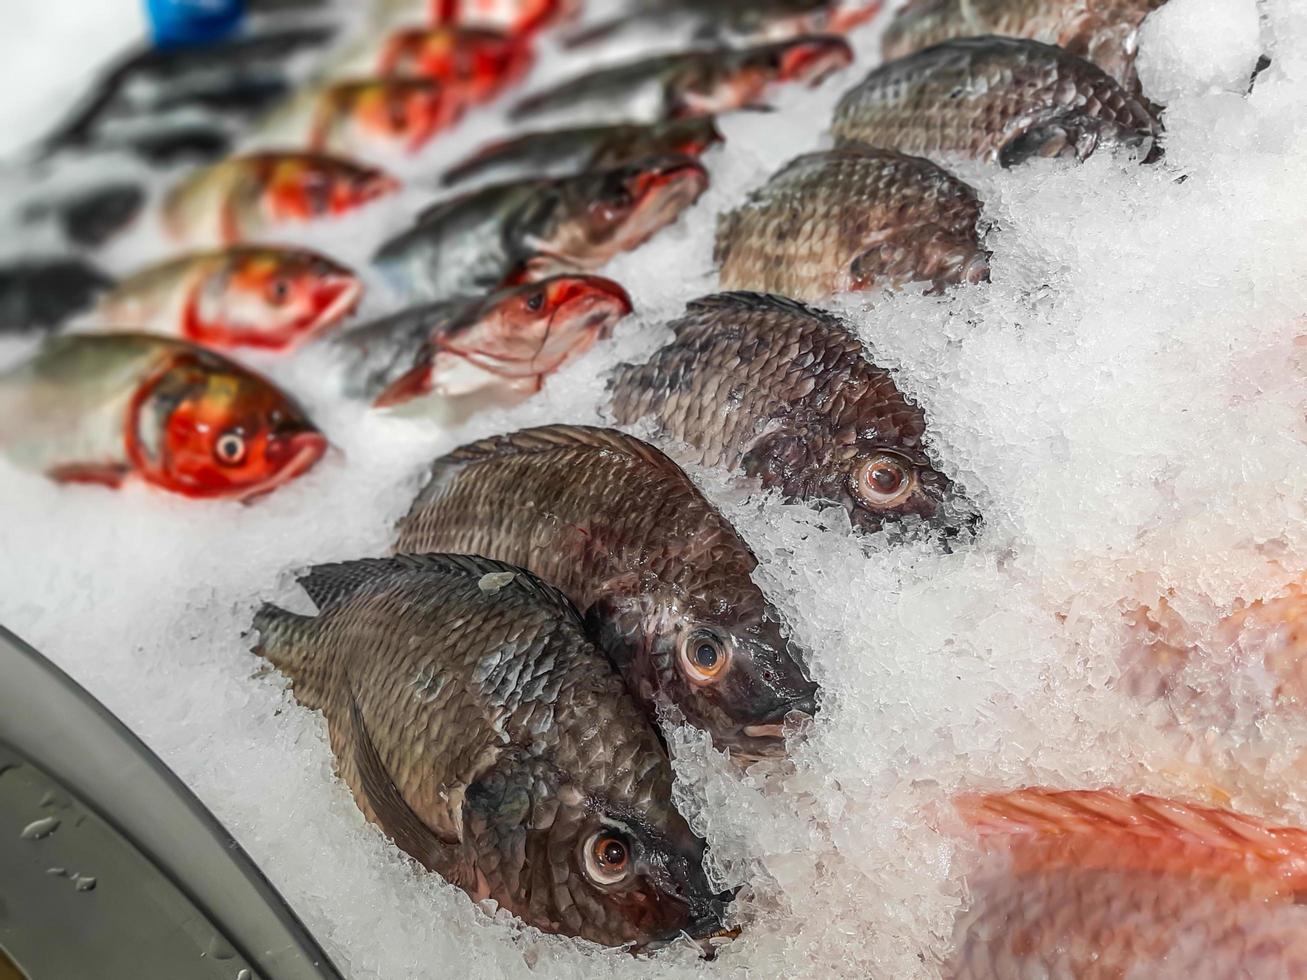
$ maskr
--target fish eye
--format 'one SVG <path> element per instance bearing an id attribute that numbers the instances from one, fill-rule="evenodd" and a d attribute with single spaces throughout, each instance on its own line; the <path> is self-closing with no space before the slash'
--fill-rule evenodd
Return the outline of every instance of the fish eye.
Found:
<path id="1" fill-rule="evenodd" d="M 917 480 L 914 467 L 906 460 L 893 454 L 880 453 L 863 462 L 857 471 L 855 491 L 860 500 L 869 507 L 886 508 L 895 506 L 907 499 L 916 488 Z"/>
<path id="2" fill-rule="evenodd" d="M 543 291 L 539 290 L 535 290 L 529 295 L 524 304 L 527 310 L 533 312 L 538 312 L 543 308 L 545 299 Z"/>
<path id="3" fill-rule="evenodd" d="M 247 450 L 246 440 L 240 432 L 232 430 L 222 434 L 217 441 L 214 448 L 214 455 L 219 462 L 225 465 L 232 466 L 240 464 L 245 458 Z"/>
<path id="4" fill-rule="evenodd" d="M 697 630 L 689 633 L 680 647 L 680 658 L 682 667 L 691 680 L 696 683 L 705 684 L 714 682 L 725 672 L 730 660 L 729 650 L 723 640 L 708 631 Z"/>
<path id="5" fill-rule="evenodd" d="M 603 829 L 592 835 L 585 848 L 585 869 L 588 876 L 597 884 L 608 886 L 618 884 L 627 877 L 630 869 L 631 848 L 625 838 L 620 834 L 609 829 Z"/>
<path id="6" fill-rule="evenodd" d="M 281 305 L 285 303 L 289 297 L 290 291 L 290 286 L 286 279 L 281 277 L 277 277 L 270 281 L 267 288 L 267 294 L 269 301 L 275 305 Z"/>

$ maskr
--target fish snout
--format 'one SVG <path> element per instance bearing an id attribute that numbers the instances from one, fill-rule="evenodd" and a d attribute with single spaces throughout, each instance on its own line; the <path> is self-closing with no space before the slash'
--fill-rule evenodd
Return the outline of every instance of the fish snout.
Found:
<path id="1" fill-rule="evenodd" d="M 696 159 L 686 156 L 674 156 L 652 160 L 641 166 L 628 185 L 629 194 L 638 202 L 657 197 L 693 201 L 707 188 L 709 180 L 706 168 Z"/>
<path id="2" fill-rule="evenodd" d="M 550 307 L 564 315 L 574 308 L 580 311 L 588 311 L 597 305 L 610 306 L 614 308 L 619 318 L 629 315 L 633 310 L 633 305 L 628 293 L 621 285 L 612 280 L 597 276 L 563 277 L 557 282 L 550 298 Z"/>
<path id="3" fill-rule="evenodd" d="M 843 38 L 822 35 L 799 40 L 789 45 L 781 55 L 779 75 L 782 80 L 806 82 L 816 85 L 834 72 L 849 65 L 853 59 L 852 49 Z"/>

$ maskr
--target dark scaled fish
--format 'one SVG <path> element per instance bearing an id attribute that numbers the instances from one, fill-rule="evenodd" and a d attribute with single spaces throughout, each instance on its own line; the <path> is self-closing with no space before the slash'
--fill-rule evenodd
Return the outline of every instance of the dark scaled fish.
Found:
<path id="1" fill-rule="evenodd" d="M 719 217 L 714 254 L 723 288 L 766 291 L 812 301 L 838 292 L 921 281 L 943 284 L 980 281 L 988 276 L 988 253 L 980 246 L 977 222 L 982 207 L 973 189 L 928 160 L 887 150 L 848 147 L 802 155 L 786 165 L 741 206 Z"/>
<path id="2" fill-rule="evenodd" d="M 92 307 L 97 298 L 113 286 L 113 280 L 78 258 L 58 258 L 42 260 L 33 259 L 0 266 L 0 334 L 55 327 Z"/>
<path id="3" fill-rule="evenodd" d="M 674 220 L 705 191 L 709 176 L 699 161 L 683 156 L 651 157 L 620 167 L 557 179 L 533 179 L 490 186 L 437 203 L 419 216 L 414 227 L 383 245 L 373 260 L 394 288 L 410 299 L 435 300 L 483 293 L 513 282 L 529 281 L 560 272 L 595 270 L 619 253 L 635 248 Z"/>
<path id="4" fill-rule="evenodd" d="M 284 223 L 299 223 L 348 213 L 398 189 L 399 183 L 381 170 L 342 158 L 310 153 L 256 153 L 235 157 L 192 173 L 169 191 L 162 204 L 165 227 L 175 239 L 194 245 L 220 245 L 244 242 Z"/>
<path id="5" fill-rule="evenodd" d="M 794 500 L 843 507 L 859 530 L 876 530 L 888 520 L 914 515 L 930 518 L 942 512 L 951 482 L 933 466 L 924 446 L 927 431 L 925 414 L 898 390 L 890 373 L 872 363 L 858 339 L 835 317 L 782 297 L 755 293 L 725 293 L 690 302 L 684 316 L 671 324 L 674 340 L 641 365 L 623 364 L 614 371 L 610 384 L 614 417 L 623 426 L 650 419 L 661 436 L 696 448 L 701 464 L 740 470 Z"/>
<path id="6" fill-rule="evenodd" d="M 721 141 L 722 137 L 711 117 L 692 117 L 649 124 L 617 124 L 532 132 L 490 143 L 445 173 L 441 181 L 448 185 L 471 179 L 491 178 L 504 181 L 534 176 L 558 177 L 623 165 L 645 157 L 672 154 L 698 157 L 709 147 Z"/>
<path id="7" fill-rule="evenodd" d="M 1300 977 L 1307 974 L 1307 935 L 1302 928 L 1302 897 L 1307 887 L 1307 829 L 1272 825 L 1251 815 L 1143 795 L 1129 796 L 1113 790 L 1065 791 L 1026 789 L 1008 793 L 968 796 L 957 801 L 957 812 L 976 839 L 980 856 L 966 876 L 967 907 L 954 920 L 953 955 L 942 975 L 953 980 L 990 980 L 997 977 L 1073 977 L 1083 980 L 1147 977 L 1162 980 L 1225 980 L 1236 977 Z"/>
<path id="8" fill-rule="evenodd" d="M 451 93 L 469 104 L 486 102 L 522 78 L 530 67 L 533 59 L 530 46 L 525 39 L 487 30 L 447 26 L 408 28 L 397 31 L 388 38 L 378 63 L 378 72 L 383 75 L 415 76 L 439 82 Z"/>
<path id="9" fill-rule="evenodd" d="M 215 349 L 256 348 L 286 350 L 345 318 L 356 307 L 363 290 L 357 276 L 328 258 L 308 250 L 253 246 L 235 246 L 222 250 L 183 255 L 136 272 L 103 297 L 95 313 L 95 325 L 102 328 L 130 328 L 180 337 Z"/>
<path id="10" fill-rule="evenodd" d="M 1164 4 L 1166 0 L 912 0 L 896 14 L 883 36 L 882 52 L 886 61 L 899 58 L 943 41 L 956 38 L 989 35 L 1021 37 L 1057 45 L 1096 64 L 1131 91 L 1139 90 L 1134 65 L 1138 28 L 1146 15 Z"/>
<path id="11" fill-rule="evenodd" d="M 788 640 L 781 617 L 750 577 L 757 563 L 746 543 L 671 460 L 644 442 L 614 430 L 560 425 L 524 430 L 466 445 L 434 463 L 430 478 L 399 527 L 396 551 L 478 553 L 523 566 L 562 589 L 582 612 L 596 639 L 625 677 L 629 691 L 650 711 L 665 701 L 677 706 L 690 723 L 709 732 L 717 745 L 744 759 L 781 753 L 786 719 L 815 712 L 817 687 L 807 679 L 798 649 Z"/>
<path id="12" fill-rule="evenodd" d="M 608 335 L 617 321 L 631 312 L 630 298 L 618 283 L 595 276 L 559 276 L 494 292 L 486 297 L 424 305 L 355 327 L 336 339 L 337 347 L 347 352 L 350 391 L 372 399 L 378 407 L 391 406 L 429 394 L 453 398 L 491 390 L 519 398 L 539 391 L 546 376 L 589 349 L 597 340 Z"/>
<path id="13" fill-rule="evenodd" d="M 584 113 L 599 121 L 628 119 L 638 109 L 651 120 L 713 114 L 763 104 L 770 86 L 783 82 L 816 83 L 853 60 L 847 41 L 835 36 L 812 36 L 740 49 L 720 47 L 659 56 L 595 70 L 523 99 L 509 113 L 514 118 L 561 111 Z"/>
<path id="14" fill-rule="evenodd" d="M 1158 125 L 1148 108 L 1098 67 L 1057 47 L 1022 39 L 989 36 L 945 42 L 874 69 L 865 80 L 842 97 L 833 115 L 832 132 L 839 139 L 931 158 L 964 157 L 1010 166 L 1033 156 L 1072 156 L 1082 160 L 1101 146 L 1131 146 L 1147 154 L 1157 137 Z"/>
<path id="15" fill-rule="evenodd" d="M 0 375 L 0 453 L 12 463 L 59 481 L 118 486 L 131 479 L 189 497 L 246 499 L 266 493 L 309 470 L 327 450 L 326 441 L 294 401 L 267 380 L 204 348 L 150 334 L 66 335 L 52 338 L 30 359 Z"/>
<path id="16" fill-rule="evenodd" d="M 783 39 L 825 32 L 842 33 L 872 18 L 882 8 L 881 0 L 717 0 L 662 0 L 645 4 L 573 31 L 563 39 L 565 45 L 575 47 L 606 41 L 656 35 L 741 43 Z"/>
<path id="17" fill-rule="evenodd" d="M 289 676 L 298 702 L 325 714 L 337 768 L 364 814 L 418 861 L 479 901 L 490 899 L 536 928 L 614 946 L 649 946 L 685 934 L 703 939 L 720 929 L 722 906 L 709 887 L 702 866 L 704 847 L 672 804 L 672 769 L 661 742 L 563 595 L 524 570 L 480 557 L 424 554 L 316 567 L 299 581 L 320 612 L 306 617 L 265 605 L 253 622 L 261 637 L 256 650 Z"/>

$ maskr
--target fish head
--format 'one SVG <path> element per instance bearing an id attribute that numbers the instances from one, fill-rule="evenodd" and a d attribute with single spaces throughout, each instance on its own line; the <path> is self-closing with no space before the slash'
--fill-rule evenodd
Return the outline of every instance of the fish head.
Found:
<path id="1" fill-rule="evenodd" d="M 488 387 L 541 378 L 585 351 L 633 309 L 629 297 L 619 284 L 597 276 L 565 275 L 498 291 L 434 333 L 428 346 L 418 353 L 412 368 L 390 384 L 376 400 L 377 407 L 389 407 L 434 391 L 447 395 L 462 395 Z"/>
<path id="2" fill-rule="evenodd" d="M 186 313 L 185 330 L 188 340 L 218 348 L 241 346 L 284 349 L 343 319 L 357 306 L 363 287 L 356 274 L 325 257 L 308 251 L 269 249 L 233 251 L 230 262 L 222 271 L 204 279 Z"/>
<path id="3" fill-rule="evenodd" d="M 779 756 L 784 750 L 785 736 L 817 712 L 819 687 L 809 679 L 800 647 L 788 639 L 780 618 L 748 575 L 752 569 L 706 545 L 715 557 L 714 582 L 697 585 L 693 596 L 667 582 L 647 581 L 629 595 L 604 597 L 586 611 L 590 628 L 626 678 L 629 690 L 648 705 L 673 704 L 691 725 L 711 734 L 714 744 L 740 758 L 753 759 Z"/>
<path id="4" fill-rule="evenodd" d="M 743 68 L 758 71 L 772 80 L 816 85 L 834 72 L 849 65 L 853 59 L 852 49 L 843 38 L 831 35 L 809 35 L 749 50 L 744 55 Z"/>
<path id="5" fill-rule="evenodd" d="M 366 133 L 385 143 L 401 144 L 410 152 L 416 152 L 440 131 L 453 123 L 462 114 L 461 102 L 450 89 L 433 80 L 420 78 L 379 79 L 359 91 L 354 113 L 360 128 Z"/>
<path id="6" fill-rule="evenodd" d="M 268 492 L 309 470 L 324 455 L 328 442 L 290 397 L 262 378 L 208 352 L 196 349 L 176 354 L 142 388 L 134 401 L 128 435 L 128 454 L 147 481 L 190 497 L 248 499 Z"/>
<path id="7" fill-rule="evenodd" d="M 305 154 L 286 156 L 273 164 L 268 180 L 267 196 L 272 217 L 276 219 L 307 220 L 343 214 L 396 191 L 400 185 L 397 180 L 379 169 L 329 157 Z"/>
<path id="8" fill-rule="evenodd" d="M 630 164 L 561 181 L 558 187 L 563 200 L 562 215 L 549 241 L 542 243 L 542 251 L 559 262 L 593 269 L 620 253 L 637 247 L 674 220 L 706 190 L 708 183 L 707 170 L 696 160 L 684 155 L 650 157 Z"/>
<path id="9" fill-rule="evenodd" d="M 587 796 L 583 805 L 557 817 L 544 857 L 553 866 L 551 880 L 568 882 L 564 887 L 551 887 L 548 900 L 567 907 L 550 910 L 550 919 L 578 922 L 581 937 L 610 946 L 625 946 L 645 950 L 657 948 L 685 935 L 700 941 L 722 932 L 725 902 L 710 886 L 703 869 L 704 845 L 670 803 L 670 784 L 660 782 L 661 798 L 611 800 Z"/>

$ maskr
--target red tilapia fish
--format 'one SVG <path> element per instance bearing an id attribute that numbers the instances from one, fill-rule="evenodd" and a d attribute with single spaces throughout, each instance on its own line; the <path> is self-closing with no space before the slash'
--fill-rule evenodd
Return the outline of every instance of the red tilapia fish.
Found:
<path id="1" fill-rule="evenodd" d="M 325 257 L 303 249 L 234 246 L 224 250 L 186 255 L 146 268 L 124 280 L 102 299 L 94 317 L 97 325 L 107 328 L 130 328 L 177 336 L 217 349 L 249 347 L 286 350 L 343 319 L 356 308 L 364 287 L 353 273 Z"/>
<path id="2" fill-rule="evenodd" d="M 1237 813 L 1148 796 L 1127 796 L 1110 790 L 1068 792 L 1028 789 L 1004 794 L 967 796 L 956 803 L 960 815 L 977 835 L 982 858 L 967 878 L 968 908 L 955 920 L 953 957 L 942 975 L 956 980 L 989 980 L 1000 977 L 1073 977 L 1077 980 L 1118 980 L 1137 977 L 1152 980 L 1223 980 L 1307 976 L 1307 930 L 1303 929 L 1302 895 L 1307 894 L 1307 830 L 1274 826 Z"/>
<path id="3" fill-rule="evenodd" d="M 572 0 L 431 0 L 431 17 L 436 24 L 457 24 L 461 26 L 498 30 L 514 35 L 528 34 L 573 15 L 577 4 Z"/>
<path id="4" fill-rule="evenodd" d="M 268 381 L 217 354 L 185 342 L 143 334 L 67 335 L 50 339 L 33 358 L 0 375 L 0 452 L 12 463 L 62 482 L 94 483 L 115 487 L 133 479 L 192 498 L 248 498 L 266 493 L 311 469 L 328 445 L 295 401 Z"/>
<path id="5" fill-rule="evenodd" d="M 388 38 L 378 64 L 378 71 L 383 75 L 416 76 L 440 82 L 471 103 L 487 102 L 523 77 L 533 62 L 531 49 L 525 40 L 493 31 L 458 27 L 441 26 L 432 28 L 407 28 L 396 31 Z"/>
<path id="6" fill-rule="evenodd" d="M 465 107 L 463 97 L 456 88 L 428 78 L 391 77 L 342 82 L 325 87 L 317 94 L 309 125 L 308 146 L 312 151 L 351 154 L 381 149 L 415 153 L 439 133 L 451 126 L 461 118 Z"/>
<path id="7" fill-rule="evenodd" d="M 456 397 L 493 389 L 523 396 L 540 390 L 546 377 L 589 349 L 599 339 L 608 335 L 616 321 L 632 312 L 630 298 L 618 283 L 597 276 L 563 275 L 495 292 L 482 299 L 452 301 L 419 306 L 349 330 L 337 341 L 351 356 L 351 387 L 374 400 L 377 407 L 389 407 L 427 394 Z"/>
<path id="8" fill-rule="evenodd" d="M 258 153 L 232 158 L 198 170 L 170 190 L 163 203 L 164 226 L 175 239 L 192 244 L 230 244 L 244 241 L 281 224 L 306 222 L 349 212 L 397 190 L 399 182 L 381 170 L 340 158 L 310 153 Z"/>

